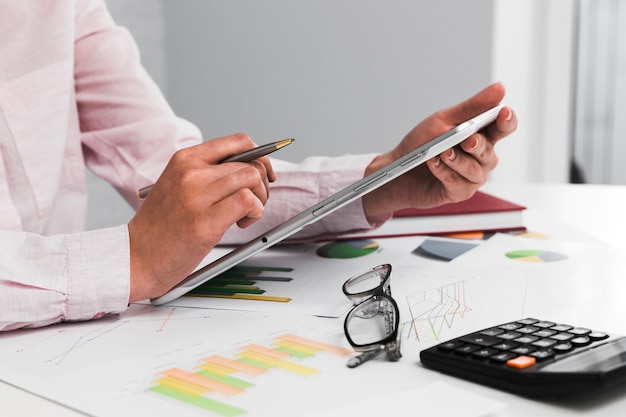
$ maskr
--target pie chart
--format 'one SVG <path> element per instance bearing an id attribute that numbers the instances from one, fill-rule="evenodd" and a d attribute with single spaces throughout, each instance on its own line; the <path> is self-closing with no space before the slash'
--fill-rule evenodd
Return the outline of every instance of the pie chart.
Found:
<path id="1" fill-rule="evenodd" d="M 567 256 L 561 253 L 557 252 L 531 249 L 525 250 L 519 250 L 511 251 L 506 253 L 506 257 L 517 261 L 532 262 L 536 263 L 551 262 L 556 262 L 564 260 L 568 258 Z"/>
<path id="2" fill-rule="evenodd" d="M 359 239 L 360 240 L 350 240 L 333 242 L 319 247 L 316 252 L 318 256 L 325 258 L 338 259 L 344 259 L 355 258 L 368 255 L 374 252 L 379 248 L 379 244 L 376 241 Z"/>

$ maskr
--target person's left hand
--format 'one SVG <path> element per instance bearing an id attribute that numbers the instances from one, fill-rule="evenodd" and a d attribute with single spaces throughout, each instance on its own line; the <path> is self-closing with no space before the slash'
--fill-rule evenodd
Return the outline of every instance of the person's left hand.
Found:
<path id="1" fill-rule="evenodd" d="M 494 148 L 496 142 L 514 132 L 517 126 L 517 117 L 511 108 L 503 107 L 493 123 L 465 140 L 459 145 L 447 151 L 363 197 L 363 203 L 366 216 L 371 223 L 376 223 L 378 219 L 386 218 L 394 211 L 409 207 L 426 208 L 464 200 L 472 196 L 478 188 L 486 182 L 489 172 L 494 169 L 498 161 Z M 506 93 L 501 83 L 494 83 L 467 100 L 447 109 L 438 111 L 420 123 L 391 151 L 376 157 L 366 169 L 365 175 L 370 174 L 457 125 L 499 104 Z"/>

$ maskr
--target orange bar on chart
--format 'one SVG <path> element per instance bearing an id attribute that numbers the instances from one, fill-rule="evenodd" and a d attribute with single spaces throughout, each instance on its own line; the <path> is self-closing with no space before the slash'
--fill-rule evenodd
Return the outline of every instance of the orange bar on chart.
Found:
<path id="1" fill-rule="evenodd" d="M 168 376 L 203 387 L 211 391 L 219 392 L 220 393 L 231 396 L 241 393 L 243 390 L 202 376 L 191 372 L 176 368 L 173 368 L 162 373 L 163 375 Z"/>
<path id="2" fill-rule="evenodd" d="M 351 349 L 344 348 L 342 347 L 329 344 L 302 337 L 291 334 L 287 334 L 276 337 L 280 340 L 285 340 L 323 351 L 339 355 L 344 356 L 354 353 Z"/>
<path id="3" fill-rule="evenodd" d="M 215 364 L 228 367 L 236 370 L 242 373 L 252 376 L 256 376 L 267 373 L 267 370 L 262 368 L 257 367 L 234 360 L 223 357 L 222 356 L 214 355 L 215 356 L 208 357 L 203 360 L 206 364 L 207 363 Z"/>

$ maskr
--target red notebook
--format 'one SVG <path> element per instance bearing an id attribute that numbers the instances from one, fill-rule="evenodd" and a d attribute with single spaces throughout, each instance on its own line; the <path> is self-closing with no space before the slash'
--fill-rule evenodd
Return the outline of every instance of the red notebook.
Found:
<path id="1" fill-rule="evenodd" d="M 341 239 L 363 237 L 391 237 L 430 234 L 431 235 L 450 234 L 476 232 L 524 231 L 523 212 L 526 207 L 478 190 L 470 199 L 461 202 L 448 204 L 428 209 L 405 209 L 395 212 L 393 218 L 379 228 L 371 231 L 345 236 Z"/>

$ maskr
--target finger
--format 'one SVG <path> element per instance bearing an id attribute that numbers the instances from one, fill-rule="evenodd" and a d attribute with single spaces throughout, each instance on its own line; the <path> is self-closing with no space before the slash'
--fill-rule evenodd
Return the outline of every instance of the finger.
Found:
<path id="1" fill-rule="evenodd" d="M 453 148 L 440 155 L 441 163 L 452 171 L 461 179 L 473 184 L 482 185 L 486 180 L 489 169 L 473 156 L 462 151 L 462 149 L 457 148 Z"/>
<path id="2" fill-rule="evenodd" d="M 207 216 L 209 219 L 216 218 L 224 219 L 217 230 L 220 237 L 235 223 L 240 227 L 245 228 L 252 224 L 262 217 L 264 213 L 264 205 L 250 189 L 242 189 L 237 192 L 232 194 L 211 207 L 211 209 Z M 214 222 L 207 222 L 210 230 L 209 233 L 215 233 Z"/>
<path id="3" fill-rule="evenodd" d="M 469 181 L 452 168 L 439 156 L 427 162 L 429 168 L 434 177 L 439 181 L 438 191 L 439 195 L 437 199 L 442 202 L 456 202 L 465 200 L 471 197 L 475 192 L 479 188 L 480 184 Z"/>
<path id="4" fill-rule="evenodd" d="M 277 175 L 274 170 L 269 157 L 265 156 L 266 157 L 258 158 L 256 161 L 260 162 L 265 168 L 265 172 L 266 172 L 265 176 L 268 180 L 270 182 L 275 182 L 277 179 Z"/>
<path id="5" fill-rule="evenodd" d="M 489 140 L 494 144 L 503 138 L 511 134 L 517 129 L 518 121 L 516 114 L 511 108 L 505 106 L 501 109 L 495 122 L 486 127 L 483 131 Z"/>
<path id="6" fill-rule="evenodd" d="M 221 174 L 218 178 L 209 178 L 205 183 L 204 190 L 212 190 L 204 193 L 206 200 L 204 204 L 212 205 L 243 189 L 248 189 L 265 205 L 269 196 L 269 185 L 267 181 L 267 177 L 259 172 L 264 169 L 263 164 L 245 163 L 238 163 L 236 164 L 224 164 L 226 165 L 235 165 L 226 170 L 222 170 L 223 165 L 219 166 Z M 212 169 L 216 170 L 217 166 Z M 222 174 L 227 173 L 227 175 Z"/>
<path id="7" fill-rule="evenodd" d="M 208 164 L 216 164 L 228 157 L 245 151 L 253 148 L 257 146 L 255 142 L 246 134 L 242 133 L 238 133 L 226 136 L 209 140 L 197 145 L 176 152 L 181 153 L 185 156 L 196 158 Z"/>
<path id="8" fill-rule="evenodd" d="M 494 149 L 494 145 L 485 135 L 478 133 L 471 136 L 460 144 L 459 146 L 462 152 L 472 157 L 484 168 L 491 171 L 497 165 L 498 159 Z"/>
<path id="9" fill-rule="evenodd" d="M 247 135 L 243 133 L 238 133 L 231 135 L 214 139 L 208 142 L 198 145 L 199 148 L 193 150 L 197 157 L 208 163 L 217 164 L 227 157 L 241 153 L 257 146 L 253 140 Z M 269 157 L 262 157 L 255 160 L 261 162 L 264 166 L 266 175 L 270 182 L 274 182 L 277 178 L 270 161 Z"/>
<path id="10" fill-rule="evenodd" d="M 259 159 L 246 163 L 231 163 L 234 164 L 238 164 L 240 169 L 246 170 L 243 173 L 252 171 L 247 171 L 251 166 L 258 171 L 259 179 L 264 187 L 264 200 L 263 198 L 264 205 L 269 196 L 270 188 L 269 184 L 271 181 L 270 175 L 267 170 L 267 166 L 264 162 Z M 252 175 L 252 173 L 249 174 Z"/>

